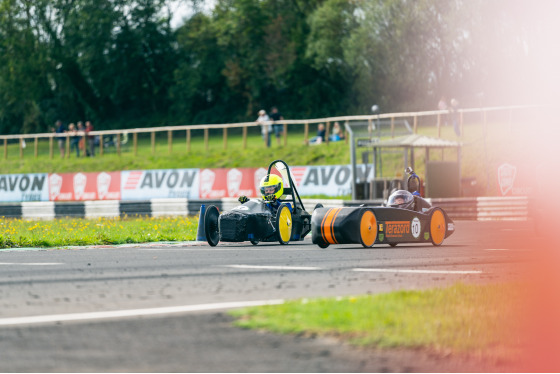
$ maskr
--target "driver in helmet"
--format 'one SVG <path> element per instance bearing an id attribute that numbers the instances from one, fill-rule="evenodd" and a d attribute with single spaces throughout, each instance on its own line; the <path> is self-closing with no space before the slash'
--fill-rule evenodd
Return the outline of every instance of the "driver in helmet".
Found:
<path id="1" fill-rule="evenodd" d="M 414 203 L 414 199 L 413 195 L 409 191 L 403 190 L 397 190 L 391 194 L 388 200 L 388 206 L 397 208 L 408 209 L 412 209 Z"/>
<path id="2" fill-rule="evenodd" d="M 267 203 L 266 203 L 269 208 L 277 208 L 281 203 L 280 197 L 284 194 L 283 183 L 282 179 L 280 176 L 273 174 L 269 174 L 261 179 L 259 187 L 260 192 L 262 197 Z M 238 201 L 243 204 L 250 200 L 245 196 L 240 196 Z"/>

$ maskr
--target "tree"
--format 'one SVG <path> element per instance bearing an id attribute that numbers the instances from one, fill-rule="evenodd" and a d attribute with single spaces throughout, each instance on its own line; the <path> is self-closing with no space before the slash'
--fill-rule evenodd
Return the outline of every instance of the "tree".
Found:
<path id="1" fill-rule="evenodd" d="M 37 38 L 36 27 L 30 19 L 31 7 L 28 2 L 19 2 L 4 0 L 0 2 L 0 132 L 5 133 L 38 132 L 44 120 L 44 116 L 39 105 L 40 101 L 48 92 L 49 84 L 47 74 L 49 67 L 46 50 Z"/>
<path id="2" fill-rule="evenodd" d="M 457 98 L 464 106 L 538 102 L 554 98 L 560 84 L 554 77 L 560 57 L 556 47 L 560 37 L 560 24 L 553 19 L 560 7 L 556 0 L 543 0 L 534 4 L 524 0 L 320 0 L 217 0 L 211 12 L 201 13 L 203 0 L 181 0 L 193 7 L 193 14 L 180 29 L 174 31 L 170 25 L 169 0 L 0 0 L 0 132 L 7 133 L 46 131 L 57 118 L 67 122 L 90 119 L 96 121 L 96 129 L 151 126 L 157 124 L 231 122 L 253 120 L 258 110 L 278 106 L 286 118 L 320 117 L 354 113 L 368 113 L 372 104 L 378 104 L 383 112 L 432 109 L 441 95 Z"/>
<path id="3" fill-rule="evenodd" d="M 78 0 L 71 2 L 64 0 L 2 0 L 3 9 L 0 28 L 7 53 L 3 55 L 5 69 L 0 73 L 3 82 L 13 80 L 16 91 L 7 83 L 0 85 L 0 92 L 10 98 L 7 102 L 17 103 L 22 109 L 8 108 L 2 111 L 11 123 L 26 123 L 25 118 L 34 119 L 35 128 L 42 127 L 58 118 L 73 121 L 88 119 L 110 122 L 126 120 L 133 122 L 146 116 L 158 117 L 165 113 L 169 104 L 167 90 L 172 84 L 172 74 L 176 60 L 173 46 L 174 36 L 167 19 L 159 15 L 165 1 L 143 0 Z M 39 77 L 33 84 L 24 84 L 26 80 Z M 14 65 L 21 71 L 14 71 Z"/>
<path id="4" fill-rule="evenodd" d="M 470 26 L 469 17 L 471 6 L 460 1 L 430 0 L 409 1 L 405 0 L 397 0 L 388 2 L 375 2 L 361 1 L 355 14 L 358 19 L 359 25 L 345 44 L 344 56 L 357 76 L 355 90 L 363 99 L 360 104 L 364 108 L 368 108 L 374 103 L 380 104 L 383 111 L 420 109 L 433 106 L 439 96 L 447 93 L 451 94 L 468 69 L 472 66 L 472 59 L 467 54 L 467 47 L 470 42 L 466 37 Z"/>
<path id="5" fill-rule="evenodd" d="M 183 122 L 196 123 L 228 122 L 232 119 L 228 117 L 237 105 L 241 104 L 229 90 L 222 72 L 225 67 L 223 56 L 218 45 L 217 32 L 213 26 L 211 18 L 202 13 L 197 13 L 184 24 L 177 32 L 178 52 L 179 62 L 174 74 L 174 83 L 170 91 L 170 99 L 172 103 L 173 116 Z"/>

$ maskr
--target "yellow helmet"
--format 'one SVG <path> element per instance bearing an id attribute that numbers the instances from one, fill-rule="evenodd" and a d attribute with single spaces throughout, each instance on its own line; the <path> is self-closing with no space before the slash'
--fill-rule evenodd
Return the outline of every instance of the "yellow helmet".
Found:
<path id="1" fill-rule="evenodd" d="M 283 189 L 283 185 L 282 178 L 277 175 L 273 174 L 269 174 L 261 179 L 260 186 L 260 191 L 262 196 L 264 200 L 269 201 L 273 201 L 280 198 L 284 193 Z"/>

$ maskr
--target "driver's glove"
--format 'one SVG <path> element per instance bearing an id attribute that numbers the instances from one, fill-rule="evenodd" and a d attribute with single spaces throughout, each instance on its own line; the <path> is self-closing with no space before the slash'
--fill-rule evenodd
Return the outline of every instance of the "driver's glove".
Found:
<path id="1" fill-rule="evenodd" d="M 248 201 L 249 201 L 249 197 L 248 199 L 247 197 L 243 195 L 244 196 L 240 196 L 238 199 L 238 201 L 242 204 L 243 204 Z"/>

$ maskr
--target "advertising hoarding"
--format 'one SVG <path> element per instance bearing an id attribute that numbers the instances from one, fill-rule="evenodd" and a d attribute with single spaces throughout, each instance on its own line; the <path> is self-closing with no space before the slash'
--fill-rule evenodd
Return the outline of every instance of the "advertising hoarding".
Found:
<path id="1" fill-rule="evenodd" d="M 10 174 L 0 175 L 0 201 L 7 202 L 40 201 L 49 201 L 48 186 L 48 173 L 38 173 L 36 174 Z"/>
<path id="2" fill-rule="evenodd" d="M 121 171 L 121 200 L 148 200 L 152 198 L 178 198 L 199 199 L 199 169 L 156 169 L 152 170 Z"/>
<path id="3" fill-rule="evenodd" d="M 71 201 L 94 200 L 121 200 L 120 186 L 121 172 L 92 172 L 90 173 L 57 173 L 49 174 L 49 180 L 48 184 L 49 192 L 49 200 L 54 201 Z"/>

